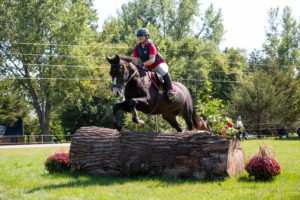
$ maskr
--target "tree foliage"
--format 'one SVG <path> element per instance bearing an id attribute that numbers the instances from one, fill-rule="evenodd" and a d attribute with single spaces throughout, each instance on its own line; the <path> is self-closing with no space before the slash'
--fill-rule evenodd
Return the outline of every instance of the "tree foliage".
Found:
<path id="1" fill-rule="evenodd" d="M 42 1 L 19 1 L 9 0 L 1 3 L 1 9 L 6 11 L 1 13 L 0 20 L 1 29 L 0 34 L 0 45 L 1 55 L 3 62 L 2 68 L 4 68 L 7 76 L 14 76 L 22 87 L 26 90 L 28 99 L 33 105 L 37 114 L 43 134 L 49 135 L 50 118 L 51 108 L 63 100 L 66 93 L 82 83 L 78 82 L 63 81 L 63 79 L 68 78 L 84 77 L 90 75 L 91 71 L 83 68 L 65 67 L 68 65 L 89 65 L 96 61 L 84 59 L 82 55 L 88 55 L 91 53 L 86 49 L 82 49 L 73 45 L 91 44 L 95 40 L 96 32 L 96 14 L 91 0 L 71 1 L 67 0 L 61 1 L 52 1 L 48 0 Z"/>
<path id="2" fill-rule="evenodd" d="M 0 123 L 3 123 L 10 126 L 14 125 L 14 124 L 19 118 L 23 118 L 28 114 L 29 110 L 29 109 L 24 99 L 24 97 L 19 94 L 13 84 L 13 81 L 7 80 L 2 80 L 0 86 Z"/>
<path id="3" fill-rule="evenodd" d="M 64 0 L 22 1 L 8 0 L 0 3 L 0 72 L 3 78 L 16 78 L 17 91 L 11 84 L 0 89 L 5 93 L 9 92 L 13 96 L 0 99 L 1 112 L 9 113 L 22 110 L 23 102 L 31 104 L 37 115 L 42 134 L 57 133 L 69 131 L 73 132 L 81 126 L 95 125 L 99 126 L 112 127 L 111 107 L 116 101 L 110 95 L 111 79 L 108 72 L 109 64 L 105 62 L 105 57 L 117 54 L 132 56 L 133 48 L 137 44 L 136 31 L 142 27 L 149 28 L 150 37 L 158 47 L 160 52 L 166 59 L 172 79 L 181 82 L 187 86 L 198 109 L 213 117 L 218 115 L 221 121 L 226 109 L 233 118 L 241 114 L 246 123 L 255 124 L 255 130 L 263 131 L 263 123 L 279 123 L 299 121 L 300 100 L 299 77 L 300 52 L 299 45 L 300 39 L 299 22 L 293 17 L 291 8 L 284 8 L 281 15 L 279 8 L 272 8 L 269 12 L 269 18 L 266 30 L 266 39 L 262 49 L 254 49 L 247 60 L 246 50 L 227 47 L 222 51 L 220 45 L 224 38 L 225 29 L 221 9 L 217 10 L 211 5 L 207 8 L 202 8 L 200 0 L 134 0 L 122 5 L 116 17 L 107 18 L 102 28 L 98 31 L 96 13 L 91 0 Z M 153 118 L 140 114 L 141 118 L 148 123 L 144 130 L 154 130 Z M 128 128 L 135 129 L 135 124 L 132 124 L 130 115 L 120 115 Z M 169 125 L 159 118 L 159 130 L 172 130 Z M 18 101 L 20 106 L 13 106 L 4 103 Z M 5 114 L 10 120 L 15 118 Z M 25 118 L 30 123 L 35 121 Z M 206 81 L 212 82 L 208 87 Z"/>

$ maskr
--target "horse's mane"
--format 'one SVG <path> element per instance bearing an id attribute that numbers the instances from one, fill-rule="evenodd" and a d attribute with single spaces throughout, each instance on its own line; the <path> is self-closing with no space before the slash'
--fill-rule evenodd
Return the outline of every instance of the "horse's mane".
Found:
<path id="1" fill-rule="evenodd" d="M 119 58 L 126 61 L 126 62 L 130 62 L 133 63 L 133 58 L 129 57 L 124 57 L 126 56 L 119 55 Z"/>
<path id="2" fill-rule="evenodd" d="M 126 61 L 127 62 L 131 62 L 132 64 L 136 66 L 133 62 L 133 58 L 129 57 L 125 57 L 125 56 L 118 55 L 120 59 Z M 140 77 L 142 77 L 146 76 L 146 72 L 143 70 L 138 69 L 139 71 Z"/>

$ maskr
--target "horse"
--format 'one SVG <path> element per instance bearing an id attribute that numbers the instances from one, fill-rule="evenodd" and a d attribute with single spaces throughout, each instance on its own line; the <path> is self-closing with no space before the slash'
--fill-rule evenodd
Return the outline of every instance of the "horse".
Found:
<path id="1" fill-rule="evenodd" d="M 205 130 L 209 131 L 209 127 L 203 118 L 206 116 L 200 117 L 196 116 L 196 114 L 192 99 L 188 89 L 182 84 L 178 82 L 173 82 L 173 86 L 175 90 L 176 99 L 172 103 L 167 96 L 167 91 L 158 91 L 150 77 L 145 70 L 136 67 L 132 62 L 132 58 L 124 57 L 120 55 L 116 55 L 112 57 L 105 57 L 111 66 L 110 69 L 110 76 L 112 77 L 113 85 L 112 92 L 116 97 L 121 96 L 124 90 L 125 101 L 118 103 L 113 106 L 113 121 L 114 125 L 120 133 L 124 133 L 124 128 L 117 118 L 117 114 L 118 110 L 132 113 L 132 121 L 143 126 L 144 122 L 138 118 L 137 110 L 149 115 L 161 114 L 164 120 L 165 120 L 174 128 L 179 132 L 182 132 L 182 126 L 176 121 L 176 116 L 180 116 L 185 120 L 188 130 L 193 130 L 194 127 L 198 130 Z"/>

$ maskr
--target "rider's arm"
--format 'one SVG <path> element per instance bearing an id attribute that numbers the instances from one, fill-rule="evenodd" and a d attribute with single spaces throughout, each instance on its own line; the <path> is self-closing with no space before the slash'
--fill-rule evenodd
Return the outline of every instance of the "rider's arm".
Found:
<path id="1" fill-rule="evenodd" d="M 138 57 L 132 57 L 133 59 L 132 60 L 133 64 L 137 65 L 138 63 Z"/>
<path id="2" fill-rule="evenodd" d="M 144 66 L 148 66 L 152 65 L 155 61 L 155 56 L 156 55 L 152 54 L 149 56 L 149 60 L 148 60 L 142 64 L 144 64 Z"/>

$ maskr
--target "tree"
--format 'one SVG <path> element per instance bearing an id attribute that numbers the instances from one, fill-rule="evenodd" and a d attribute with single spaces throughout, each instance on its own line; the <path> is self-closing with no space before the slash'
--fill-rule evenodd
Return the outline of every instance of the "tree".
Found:
<path id="1" fill-rule="evenodd" d="M 135 34 L 138 29 L 142 27 L 154 27 L 165 37 L 170 37 L 176 40 L 179 40 L 193 33 L 192 27 L 195 17 L 199 15 L 199 0 L 136 0 L 121 6 L 121 9 L 118 13 L 118 17 L 109 19 L 104 25 L 103 30 L 107 29 L 108 27 L 115 26 L 115 33 L 122 42 L 128 42 L 128 37 Z"/>
<path id="2" fill-rule="evenodd" d="M 0 68 L 7 68 L 6 76 L 14 76 L 22 87 L 27 91 L 27 96 L 29 100 L 33 105 L 38 116 L 41 130 L 43 135 L 49 135 L 50 117 L 51 107 L 62 102 L 68 92 L 80 85 L 80 82 L 72 82 L 64 81 L 64 79 L 90 76 L 91 71 L 83 68 L 67 67 L 77 65 L 88 65 L 95 62 L 95 60 L 84 59 L 85 55 L 91 54 L 88 49 L 83 49 L 79 46 L 71 46 L 75 45 L 93 44 L 96 34 L 96 13 L 92 6 L 92 1 L 88 0 L 73 1 L 69 0 L 59 1 L 58 0 L 52 1 L 48 0 L 42 1 L 19 1 L 9 0 L 1 3 L 2 13 L 0 17 L 0 52 L 3 62 Z M 49 140 L 48 136 L 45 140 Z"/>
<path id="3" fill-rule="evenodd" d="M 300 34 L 298 22 L 292 16 L 292 9 L 288 7 L 284 7 L 282 16 L 280 20 L 279 15 L 279 8 L 274 8 L 270 9 L 269 14 L 269 26 L 266 32 L 266 40 L 263 46 L 264 50 L 266 54 L 270 60 L 270 62 L 276 63 L 280 69 L 285 69 L 285 67 L 293 65 L 295 66 L 299 65 L 299 60 L 300 56 L 299 49 L 299 45 L 300 39 L 299 34 Z"/>
<path id="4" fill-rule="evenodd" d="M 0 122 L 10 126 L 13 126 L 16 121 L 20 118 L 22 119 L 28 114 L 29 110 L 27 106 L 23 96 L 19 95 L 15 87 L 14 89 L 13 81 L 6 79 L 2 79 L 4 80 L 0 80 L 1 84 L 0 85 Z"/>
<path id="5" fill-rule="evenodd" d="M 170 24 L 172 27 L 171 34 L 170 34 L 174 39 L 179 40 L 189 35 L 192 31 L 191 26 L 194 21 L 195 16 L 199 15 L 199 4 L 198 0 L 180 0 L 178 4 L 178 7 L 175 13 L 175 16 Z"/>
<path id="6" fill-rule="evenodd" d="M 279 127 L 273 126 L 271 127 L 266 125 L 271 124 L 278 125 L 288 121 L 288 122 L 293 121 L 299 116 L 299 110 L 297 109 L 296 100 L 297 99 L 295 87 L 297 87 L 294 83 L 290 81 L 290 77 L 284 76 L 282 72 L 275 68 L 270 74 L 262 70 L 255 70 L 254 74 L 248 77 L 247 82 L 241 87 L 234 91 L 232 101 L 227 111 L 233 116 L 243 115 L 242 116 L 246 124 L 250 124 L 253 126 L 247 126 L 257 134 L 267 133 L 270 134 L 270 132 L 264 132 L 270 128 L 275 129 Z"/>
<path id="7" fill-rule="evenodd" d="M 217 13 L 216 11 L 215 13 L 214 8 L 212 3 L 207 9 L 205 12 L 204 18 L 203 16 L 202 19 L 203 23 L 202 27 L 197 35 L 198 38 L 202 38 L 205 42 L 210 43 L 213 45 L 218 46 L 223 39 L 224 33 L 223 19 L 222 18 L 221 9 L 219 9 Z"/>

